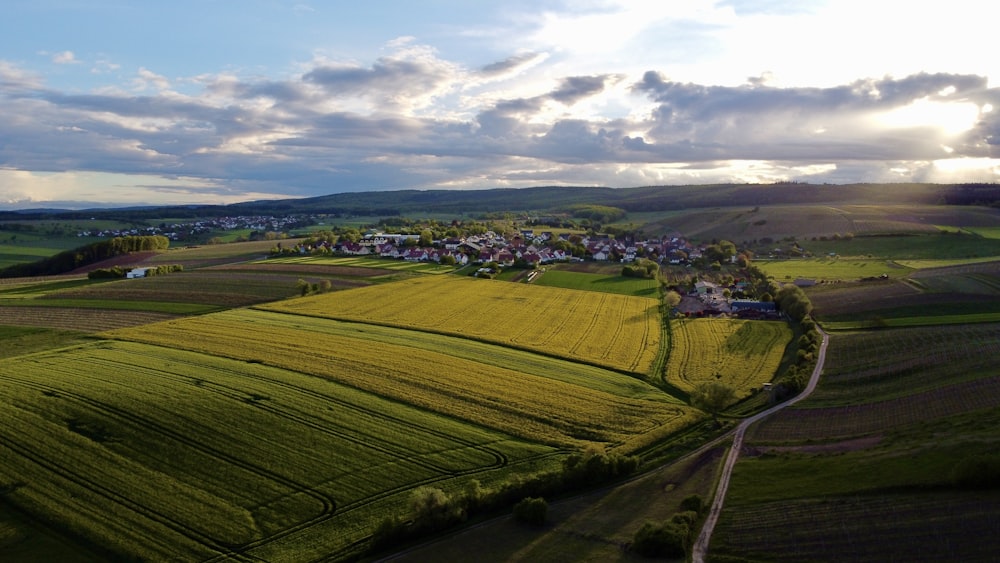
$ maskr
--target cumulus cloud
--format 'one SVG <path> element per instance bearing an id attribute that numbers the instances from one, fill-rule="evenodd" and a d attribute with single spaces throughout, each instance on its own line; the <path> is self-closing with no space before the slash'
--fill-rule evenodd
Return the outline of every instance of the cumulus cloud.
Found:
<path id="1" fill-rule="evenodd" d="M 67 50 L 52 54 L 51 59 L 53 63 L 61 65 L 70 64 L 77 64 L 81 62 L 75 58 L 75 54 L 71 51 Z"/>
<path id="2" fill-rule="evenodd" d="M 829 87 L 778 87 L 765 74 L 734 87 L 671 80 L 662 68 L 631 75 L 619 72 L 560 75 L 545 52 L 521 52 L 472 69 L 448 60 L 410 37 L 387 44 L 386 54 L 368 63 L 320 58 L 281 78 L 224 73 L 172 79 L 141 66 L 123 88 L 75 94 L 53 87 L 13 63 L 0 60 L 0 169 L 6 169 L 7 184 L 0 184 L 0 200 L 21 201 L 39 197 L 25 192 L 27 174 L 142 176 L 131 188 L 155 201 L 235 201 L 240 193 L 259 198 L 390 188 L 477 188 L 547 184 L 630 186 L 654 184 L 804 179 L 818 182 L 995 179 L 1000 171 L 1000 90 L 990 87 L 987 77 L 971 74 L 925 73 L 896 77 L 865 78 Z M 649 110 L 600 112 L 613 104 Z M 193 85 L 194 91 L 177 92 L 174 84 Z M 961 161 L 961 171 L 948 168 Z"/>

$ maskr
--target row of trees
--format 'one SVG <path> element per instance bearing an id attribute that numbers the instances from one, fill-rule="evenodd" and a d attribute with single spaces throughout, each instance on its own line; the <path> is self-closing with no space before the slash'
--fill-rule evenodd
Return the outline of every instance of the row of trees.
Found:
<path id="1" fill-rule="evenodd" d="M 100 268 L 88 272 L 88 279 L 110 279 L 125 278 L 132 268 L 123 268 L 119 266 L 115 266 L 110 268 Z M 145 276 L 147 277 L 183 271 L 183 266 L 179 264 L 163 265 L 153 267 L 145 268 Z"/>
<path id="2" fill-rule="evenodd" d="M 638 457 L 604 452 L 595 446 L 568 456 L 561 470 L 537 474 L 529 478 L 515 477 L 492 488 L 485 487 L 477 480 L 470 480 L 462 490 L 447 492 L 439 488 L 428 486 L 420 487 L 412 493 L 408 514 L 386 516 L 372 535 L 371 552 L 378 552 L 440 531 L 463 522 L 471 516 L 514 506 L 519 514 L 518 520 L 531 524 L 544 522 L 546 507 L 544 497 L 598 485 L 626 476 L 637 470 L 639 463 Z"/>
<path id="3" fill-rule="evenodd" d="M 155 236 L 133 236 L 117 237 L 89 244 L 75 249 L 62 252 L 51 257 L 30 263 L 12 265 L 0 271 L 0 278 L 42 276 L 64 274 L 85 266 L 118 256 L 134 252 L 164 250 L 169 247 L 170 242 L 167 237 L 157 235 Z"/>

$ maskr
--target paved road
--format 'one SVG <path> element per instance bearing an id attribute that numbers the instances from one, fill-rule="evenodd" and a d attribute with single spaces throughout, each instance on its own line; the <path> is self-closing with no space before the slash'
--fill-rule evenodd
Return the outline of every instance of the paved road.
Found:
<path id="1" fill-rule="evenodd" d="M 692 550 L 692 563 L 703 563 L 712 534 L 722 508 L 733 468 L 741 450 L 745 431 L 749 426 L 762 419 L 809 396 L 816 388 L 824 365 L 828 341 L 828 335 L 817 327 L 822 337 L 822 342 L 820 347 L 816 365 L 807 386 L 800 394 L 786 402 L 781 403 L 744 420 L 736 429 L 733 436 L 733 443 L 726 459 L 713 502 L 708 516 Z"/>

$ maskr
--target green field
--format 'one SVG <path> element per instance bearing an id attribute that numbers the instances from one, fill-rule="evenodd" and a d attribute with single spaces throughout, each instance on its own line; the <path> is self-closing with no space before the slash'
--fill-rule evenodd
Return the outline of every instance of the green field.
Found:
<path id="1" fill-rule="evenodd" d="M 339 257 L 317 256 L 293 256 L 291 257 L 277 257 L 268 259 L 269 263 L 324 265 L 356 267 L 384 269 L 402 272 L 429 274 L 442 274 L 455 272 L 456 267 L 424 262 L 415 262 L 374 257 Z"/>
<path id="2" fill-rule="evenodd" d="M 912 270 L 889 261 L 880 259 L 858 259 L 829 257 L 822 258 L 775 260 L 755 260 L 754 264 L 779 283 L 789 283 L 799 278 L 803 278 L 819 281 L 844 281 L 870 277 L 878 277 L 884 274 L 893 279 L 907 276 Z"/>
<path id="3" fill-rule="evenodd" d="M 388 515 L 407 516 L 413 489 L 426 484 L 460 495 L 475 478 L 486 492 L 559 470 L 566 455 L 592 444 L 624 453 L 642 451 L 704 419 L 705 415 L 638 378 L 594 366 L 465 338 L 279 312 L 243 308 L 110 331 L 84 341 L 77 333 L 29 328 L 4 328 L 5 341 L 24 344 L 27 355 L 8 356 L 0 367 L 0 442 L 9 453 L 0 466 L 1 501 L 53 524 L 65 543 L 119 557 L 198 560 L 235 557 L 267 560 L 348 559 L 362 554 L 375 527 Z M 39 539 L 45 530 L 15 520 L 11 534 Z M 490 314 L 502 316 L 524 305 L 498 302 Z M 490 283 L 456 278 L 459 287 L 484 288 Z M 572 291 L 600 301 L 626 297 Z M 53 294 L 92 287 L 70 284 Z M 570 291 L 520 286 L 533 292 Z M 66 304 L 67 299 L 31 299 Z M 92 286 L 114 288 L 119 282 Z"/>
<path id="4" fill-rule="evenodd" d="M 855 236 L 852 240 L 800 241 L 803 247 L 817 256 L 825 256 L 833 252 L 845 258 L 866 257 L 890 260 L 957 260 L 990 257 L 1000 257 L 1000 239 L 967 234 L 942 233 L 907 236 Z"/>
<path id="5" fill-rule="evenodd" d="M 5 500 L 58 520 L 60 525 L 91 542 L 150 559 L 205 559 L 239 552 L 268 560 L 276 556 L 303 558 L 350 552 L 386 511 L 401 510 L 408 500 L 408 488 L 433 482 L 447 489 L 457 488 L 474 476 L 486 483 L 514 473 L 536 471 L 558 462 L 553 449 L 349 387 L 288 370 L 156 346 L 103 342 L 56 352 L 6 360 L 0 370 L 4 388 L 0 440 L 9 450 L 0 469 L 0 480 L 9 490 Z"/>
<path id="6" fill-rule="evenodd" d="M 737 464 L 710 551 L 717 556 L 737 556 L 746 561 L 855 560 L 990 560 L 995 546 L 978 540 L 1000 533 L 1000 494 L 995 490 L 972 491 L 958 486 L 951 478 L 953 468 L 963 460 L 998 451 L 996 428 L 1000 421 L 1000 375 L 993 360 L 1000 344 L 1000 324 L 943 326 L 832 335 L 827 368 L 814 396 L 761 422 L 748 432 L 744 456 Z M 835 551 L 821 549 L 821 545 L 840 545 Z"/>
<path id="7" fill-rule="evenodd" d="M 531 283 L 544 286 L 614 293 L 644 297 L 658 298 L 658 281 L 653 279 L 631 278 L 615 275 L 594 274 L 548 268 Z"/>

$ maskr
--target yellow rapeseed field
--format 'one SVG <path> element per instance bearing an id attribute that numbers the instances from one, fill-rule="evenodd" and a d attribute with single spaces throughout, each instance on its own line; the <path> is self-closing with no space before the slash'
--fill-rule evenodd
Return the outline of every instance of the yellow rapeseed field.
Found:
<path id="1" fill-rule="evenodd" d="M 683 390 L 690 390 L 702 382 L 718 379 L 735 388 L 738 397 L 742 397 L 755 388 L 772 379 L 779 365 L 785 349 L 792 337 L 791 329 L 784 322 L 719 319 L 681 319 L 672 321 L 671 352 L 667 368 L 667 380 Z"/>
<path id="2" fill-rule="evenodd" d="M 661 324 L 657 299 L 449 276 L 430 276 L 279 302 L 261 307 L 269 310 L 423 330 L 492 342 L 649 376 L 661 344 Z"/>
<path id="3" fill-rule="evenodd" d="M 449 354 L 447 348 L 431 349 L 367 339 L 362 326 L 354 337 L 339 330 L 324 330 L 323 323 L 338 324 L 331 320 L 300 317 L 297 325 L 293 315 L 247 310 L 231 311 L 141 326 L 104 333 L 106 337 L 154 344 L 258 363 L 329 379 L 396 400 L 539 442 L 562 447 L 581 447 L 590 441 L 630 450 L 658 437 L 675 431 L 700 417 L 700 413 L 665 394 L 642 397 L 622 395 L 558 379 L 519 371 L 516 365 L 504 367 Z M 609 376 L 634 381 L 631 377 L 608 371 Z M 566 370 L 573 370 L 573 365 L 567 361 Z M 531 352 L 522 352 L 530 362 Z"/>

